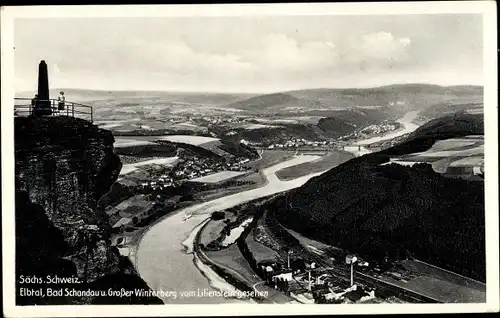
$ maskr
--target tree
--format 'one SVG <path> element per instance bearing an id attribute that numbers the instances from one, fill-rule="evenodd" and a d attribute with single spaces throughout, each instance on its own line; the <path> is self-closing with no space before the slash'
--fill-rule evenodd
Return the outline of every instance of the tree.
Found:
<path id="1" fill-rule="evenodd" d="M 224 218 L 225 217 L 225 213 L 222 211 L 217 211 L 212 213 L 212 219 L 215 220 L 220 220 Z"/>

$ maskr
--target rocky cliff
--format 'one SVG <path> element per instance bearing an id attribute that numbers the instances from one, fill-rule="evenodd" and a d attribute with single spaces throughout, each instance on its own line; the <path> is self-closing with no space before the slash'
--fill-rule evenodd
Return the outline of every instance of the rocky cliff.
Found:
<path id="1" fill-rule="evenodd" d="M 15 118 L 15 171 L 16 193 L 16 265 L 18 289 L 18 304 L 87 303 L 107 302 L 144 303 L 158 302 L 158 299 L 115 299 L 107 297 L 80 296 L 72 297 L 50 297 L 46 295 L 31 297 L 19 296 L 19 288 L 29 286 L 21 282 L 20 275 L 42 279 L 30 281 L 29 287 L 33 288 L 46 286 L 57 287 L 64 286 L 81 290 L 119 287 L 120 283 L 109 277 L 120 277 L 121 282 L 125 279 L 136 282 L 135 287 L 147 289 L 147 285 L 138 277 L 130 263 L 120 256 L 116 248 L 110 246 L 110 227 L 106 215 L 98 213 L 96 207 L 99 198 L 106 193 L 117 178 L 122 165 L 119 158 L 113 151 L 114 138 L 111 133 L 81 119 L 68 117 L 48 117 L 44 118 Z M 52 285 L 46 280 L 46 275 L 79 278 L 76 283 Z"/>

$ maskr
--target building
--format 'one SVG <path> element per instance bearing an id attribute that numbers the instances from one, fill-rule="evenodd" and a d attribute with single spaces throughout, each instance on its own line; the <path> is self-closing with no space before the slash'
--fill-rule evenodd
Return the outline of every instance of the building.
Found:
<path id="1" fill-rule="evenodd" d="M 276 274 L 272 276 L 272 280 L 275 281 L 278 279 L 283 279 L 287 281 L 291 281 L 293 278 L 292 271 L 288 270 L 286 271 L 284 271 L 278 274 Z"/>
<path id="2" fill-rule="evenodd" d="M 323 274 L 319 276 L 316 279 L 316 284 L 325 284 L 327 280 L 328 279 L 332 277 L 328 274 Z"/>
<path id="3" fill-rule="evenodd" d="M 128 225 L 129 224 L 132 222 L 132 218 L 122 217 L 111 227 L 116 228 Z"/>

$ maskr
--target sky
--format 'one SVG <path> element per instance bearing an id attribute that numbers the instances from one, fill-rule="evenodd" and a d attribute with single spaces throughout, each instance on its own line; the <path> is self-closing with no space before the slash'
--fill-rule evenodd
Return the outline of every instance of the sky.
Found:
<path id="1" fill-rule="evenodd" d="M 428 83 L 442 85 L 483 85 L 483 39 L 481 15 L 436 14 L 414 15 L 363 16 L 303 16 L 215 17 L 95 18 L 72 18 L 16 19 L 14 23 L 15 88 L 17 92 L 36 90 L 38 65 L 42 59 L 47 62 L 49 70 L 50 88 L 77 88 L 107 90 L 150 90 L 212 92 L 273 92 L 309 88 L 338 88 L 371 87 L 402 83 Z"/>

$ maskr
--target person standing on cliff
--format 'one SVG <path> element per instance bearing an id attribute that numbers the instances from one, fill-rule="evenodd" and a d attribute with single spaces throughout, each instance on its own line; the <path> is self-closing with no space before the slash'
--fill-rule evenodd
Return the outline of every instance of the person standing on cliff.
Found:
<path id="1" fill-rule="evenodd" d="M 64 93 L 65 92 L 61 91 L 59 96 L 58 97 L 58 110 L 60 111 L 65 109 L 65 98 Z"/>
<path id="2" fill-rule="evenodd" d="M 33 113 L 35 110 L 37 106 L 38 100 L 38 94 L 35 94 L 34 98 L 31 101 L 31 112 Z"/>

